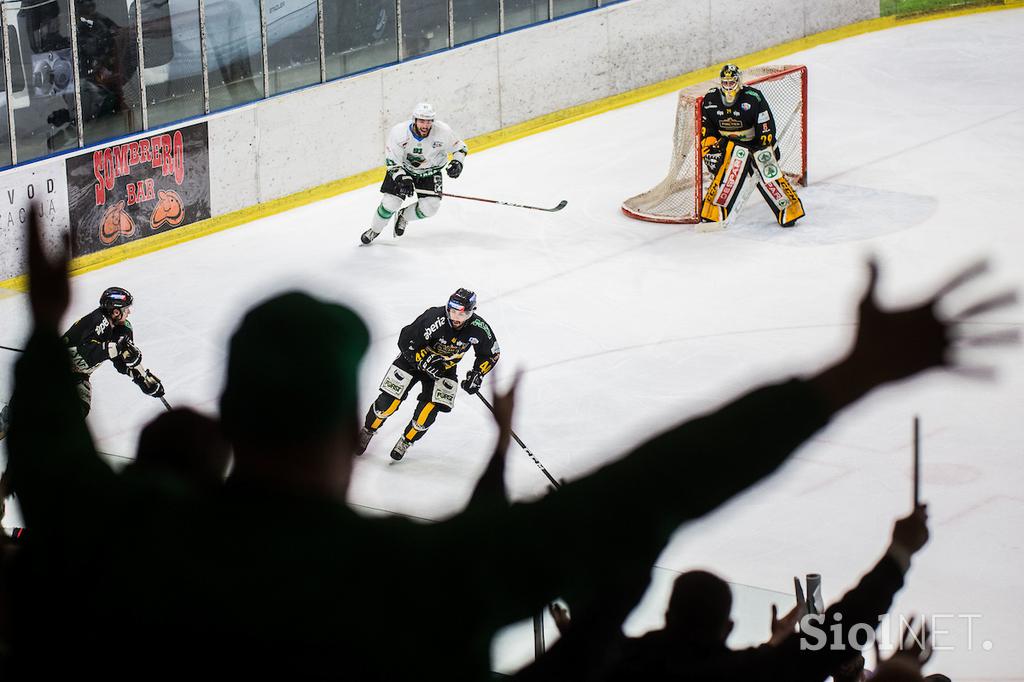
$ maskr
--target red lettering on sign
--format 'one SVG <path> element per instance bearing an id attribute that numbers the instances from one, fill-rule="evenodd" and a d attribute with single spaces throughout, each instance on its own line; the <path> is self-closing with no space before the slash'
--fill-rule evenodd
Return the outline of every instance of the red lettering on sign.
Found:
<path id="1" fill-rule="evenodd" d="M 93 153 L 93 173 L 96 180 L 95 189 L 95 205 L 100 206 L 105 203 L 104 176 L 104 155 L 102 150 Z"/>

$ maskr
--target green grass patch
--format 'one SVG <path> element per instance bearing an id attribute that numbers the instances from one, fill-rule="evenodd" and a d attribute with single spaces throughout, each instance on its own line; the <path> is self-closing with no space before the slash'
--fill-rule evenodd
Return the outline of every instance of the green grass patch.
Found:
<path id="1" fill-rule="evenodd" d="M 967 8 L 1006 4 L 1001 0 L 880 0 L 880 16 L 886 16 L 927 13 L 953 10 Z"/>

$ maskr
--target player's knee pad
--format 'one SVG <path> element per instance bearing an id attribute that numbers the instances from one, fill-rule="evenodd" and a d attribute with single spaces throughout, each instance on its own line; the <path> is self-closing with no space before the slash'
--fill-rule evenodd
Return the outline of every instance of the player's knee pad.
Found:
<path id="1" fill-rule="evenodd" d="M 413 380 L 413 375 L 393 364 L 392 364 L 382 380 L 379 389 L 382 394 L 381 398 L 388 396 L 399 400 L 403 400 L 407 394 Z"/>
<path id="2" fill-rule="evenodd" d="M 400 208 L 403 202 L 402 198 L 398 196 L 390 194 L 383 194 L 382 197 L 379 211 L 379 214 L 381 209 L 389 214 L 381 217 L 389 218 L 392 214 Z"/>
<path id="3" fill-rule="evenodd" d="M 385 393 L 381 393 L 371 406 L 371 411 L 374 417 L 382 421 L 386 419 L 397 410 L 398 406 L 401 404 L 402 400 Z"/>
<path id="4" fill-rule="evenodd" d="M 442 377 L 435 380 L 432 388 L 430 401 L 436 404 L 438 412 L 449 412 L 452 410 L 457 392 L 457 382 L 453 379 Z"/>
<path id="5" fill-rule="evenodd" d="M 440 206 L 440 198 L 436 197 L 424 196 L 419 199 L 416 205 L 416 212 L 417 218 L 428 218 L 438 213 Z"/>

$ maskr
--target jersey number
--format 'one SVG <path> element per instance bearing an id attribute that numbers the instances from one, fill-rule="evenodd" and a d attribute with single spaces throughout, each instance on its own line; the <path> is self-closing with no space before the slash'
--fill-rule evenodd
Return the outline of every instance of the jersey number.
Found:
<path id="1" fill-rule="evenodd" d="M 760 139 L 762 146 L 770 146 L 773 142 L 773 135 L 769 134 L 760 134 Z"/>

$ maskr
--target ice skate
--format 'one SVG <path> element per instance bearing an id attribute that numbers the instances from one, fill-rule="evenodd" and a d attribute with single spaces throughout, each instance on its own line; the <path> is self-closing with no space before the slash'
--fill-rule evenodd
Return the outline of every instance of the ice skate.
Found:
<path id="1" fill-rule="evenodd" d="M 365 428 L 362 428 L 360 432 L 355 454 L 357 456 L 362 455 L 366 449 L 375 432 Z"/>
<path id="2" fill-rule="evenodd" d="M 395 238 L 400 237 L 404 235 L 407 223 L 408 222 L 404 216 L 403 212 L 399 212 L 393 227 Z"/>
<path id="3" fill-rule="evenodd" d="M 379 231 L 375 231 L 372 227 L 365 231 L 360 237 L 362 244 L 367 245 L 371 243 L 380 233 Z"/>
<path id="4" fill-rule="evenodd" d="M 401 437 L 396 443 L 390 454 L 391 458 L 396 461 L 402 460 L 406 452 L 412 443 L 403 437 Z"/>

